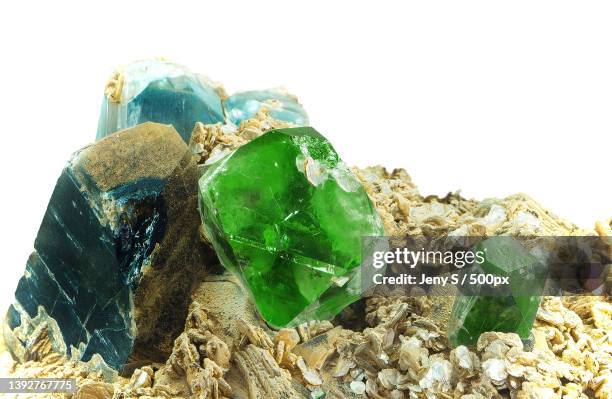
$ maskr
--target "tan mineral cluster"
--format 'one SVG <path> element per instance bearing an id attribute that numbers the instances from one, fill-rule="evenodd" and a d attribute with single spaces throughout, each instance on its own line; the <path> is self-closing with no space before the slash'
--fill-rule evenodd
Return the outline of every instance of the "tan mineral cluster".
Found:
<path id="1" fill-rule="evenodd" d="M 47 394 L 48 397 L 71 397 L 75 399 L 184 398 L 210 399 L 229 398 L 269 399 L 278 398 L 463 399 L 612 398 L 612 302 L 608 296 L 545 297 L 540 305 L 534 327 L 532 348 L 526 348 L 517 334 L 492 332 L 482 334 L 474 348 L 449 346 L 445 330 L 450 301 L 445 297 L 409 296 L 399 293 L 367 298 L 362 307 L 350 307 L 332 322 L 311 321 L 295 328 L 271 329 L 259 317 L 248 295 L 232 275 L 220 271 L 207 276 L 193 292 L 183 332 L 174 341 L 172 353 L 164 363 L 134 364 L 120 376 L 104 367 L 95 355 L 87 364 L 55 353 L 50 343 L 47 325 L 43 323 L 30 335 L 23 363 L 15 362 L 0 340 L 0 376 L 76 378 L 79 390 L 74 394 Z M 469 200 L 454 192 L 443 198 L 421 195 L 407 172 L 401 169 L 390 172 L 381 167 L 353 168 L 367 191 L 384 223 L 386 233 L 391 236 L 413 235 L 430 236 L 557 235 L 589 235 L 612 236 L 611 221 L 597 223 L 593 231 L 585 231 L 551 213 L 525 194 L 518 194 L 503 199 Z M 189 145 L 199 165 L 209 163 L 271 129 L 287 127 L 288 123 L 272 119 L 264 108 L 253 118 L 242 121 L 237 129 L 222 124 L 196 125 Z M 18 394 L 11 397 L 21 398 L 45 396 Z M 363 319 L 362 326 L 353 319 Z"/>

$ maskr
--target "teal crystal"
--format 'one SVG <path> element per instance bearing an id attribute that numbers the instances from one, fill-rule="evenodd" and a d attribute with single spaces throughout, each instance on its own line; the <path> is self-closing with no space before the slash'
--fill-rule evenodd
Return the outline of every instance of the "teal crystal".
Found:
<path id="1" fill-rule="evenodd" d="M 173 125 L 185 142 L 188 142 L 193 128 L 196 122 L 207 124 L 221 123 L 225 120 L 220 96 L 209 81 L 181 66 L 164 60 L 144 60 L 130 64 L 116 72 L 113 78 L 116 93 L 109 92 L 108 87 L 102 105 L 98 126 L 97 139 L 100 139 L 119 130 L 125 129 L 146 122 L 154 122 Z"/>
<path id="2" fill-rule="evenodd" d="M 223 102 L 228 121 L 238 126 L 243 120 L 251 118 L 262 108 L 266 108 L 271 116 L 275 119 L 293 123 L 297 126 L 305 126 L 309 124 L 308 117 L 304 109 L 298 102 L 296 97 L 280 89 L 268 89 L 270 90 L 248 91 L 234 94 L 228 98 Z"/>

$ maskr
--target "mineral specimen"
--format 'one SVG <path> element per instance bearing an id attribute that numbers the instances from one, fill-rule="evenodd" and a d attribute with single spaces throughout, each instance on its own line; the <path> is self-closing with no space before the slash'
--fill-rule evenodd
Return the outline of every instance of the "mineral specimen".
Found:
<path id="1" fill-rule="evenodd" d="M 172 313 L 179 319 L 182 312 L 186 312 L 173 297 L 170 310 L 161 298 L 174 290 L 186 291 L 185 282 L 176 281 L 186 273 L 184 265 L 173 265 L 173 251 L 178 252 L 181 262 L 186 263 L 194 259 L 181 252 L 190 236 L 197 238 L 197 219 L 195 188 L 192 196 L 191 213 L 186 209 L 190 196 L 182 181 L 192 162 L 186 145 L 171 126 L 147 123 L 110 136 L 77 152 L 61 174 L 51 198 L 26 267 L 15 293 L 16 302 L 9 310 L 7 341 L 16 357 L 21 358 L 28 345 L 28 336 L 43 324 L 48 329 L 56 350 L 87 361 L 97 353 L 113 368 L 120 370 L 133 350 L 137 340 L 153 339 L 164 329 L 170 331 L 177 326 L 163 327 L 163 323 L 173 322 Z M 201 270 L 203 257 L 194 261 Z M 197 254 L 201 251 L 196 247 L 186 253 Z M 172 250 L 165 250 L 168 240 L 172 241 Z M 194 223 L 190 226 L 186 219 L 191 215 Z M 185 238 L 177 237 L 177 228 Z M 140 285 L 147 293 L 137 290 Z M 159 266 L 162 261 L 166 270 Z"/>
<path id="2" fill-rule="evenodd" d="M 239 148 L 228 156 L 210 166 L 199 181 L 201 214 L 206 233 L 224 266 L 240 276 L 253 295 L 257 307 L 266 321 L 275 326 L 294 324 L 304 320 L 329 318 L 360 297 L 361 285 L 359 270 L 362 254 L 361 241 L 364 236 L 383 235 L 383 228 L 380 219 L 362 186 L 339 158 L 329 142 L 312 128 L 291 128 L 270 131 Z"/>
<path id="3" fill-rule="evenodd" d="M 474 276 L 485 276 L 490 275 L 504 277 L 508 277 L 508 285 L 503 287 L 498 290 L 492 289 L 485 291 L 479 287 L 473 287 L 466 295 L 462 295 L 456 298 L 448 328 L 448 336 L 450 341 L 454 346 L 474 344 L 482 333 L 492 331 L 517 333 L 522 339 L 528 339 L 537 311 L 541 299 L 539 295 L 543 291 L 546 278 L 546 267 L 533 256 L 516 240 L 511 237 L 494 237 L 479 243 L 475 248 L 476 251 L 483 251 L 485 261 L 472 271 Z"/>
<path id="4" fill-rule="evenodd" d="M 267 109 L 270 116 L 274 119 L 293 123 L 298 126 L 303 126 L 308 125 L 308 117 L 302 106 L 298 103 L 297 98 L 280 89 L 269 89 L 271 90 L 251 91 L 237 93 L 224 100 L 223 103 L 228 121 L 236 125 L 247 119 L 253 118 L 258 111 L 263 108 Z"/>
<path id="5" fill-rule="evenodd" d="M 231 386 L 233 398 L 316 397 L 355 399 L 367 397 L 384 398 L 451 398 L 474 399 L 499 398 L 609 398 L 612 387 L 610 334 L 612 307 L 609 297 L 587 297 L 543 298 L 533 330 L 537 342 L 532 351 L 526 351 L 516 333 L 483 333 L 474 350 L 461 346 L 450 350 L 444 332 L 431 322 L 438 311 L 429 305 L 437 298 L 406 296 L 367 298 L 365 311 L 368 328 L 362 331 L 343 327 L 340 335 L 328 345 L 337 352 L 317 371 L 324 383 L 304 393 L 302 370 L 296 367 L 300 350 L 308 347 L 319 348 L 320 334 L 330 330 L 310 327 L 312 323 L 275 332 L 265 328 L 239 285 L 226 276 L 219 276 L 213 280 L 201 282 L 197 295 L 192 297 L 192 311 L 200 305 L 207 315 L 197 332 L 191 320 L 182 321 L 189 339 L 188 347 L 179 336 L 173 355 L 165 359 L 182 359 L 187 348 L 194 355 L 193 372 L 184 373 L 177 362 L 146 363 L 132 374 L 116 377 L 113 383 L 83 363 L 61 357 L 49 349 L 48 334 L 30 334 L 29 339 L 34 342 L 26 363 L 15 363 L 7 356 L 0 356 L 0 374 L 22 378 L 33 377 L 76 378 L 79 392 L 74 398 L 105 398 L 113 396 L 129 399 L 160 397 L 189 398 L 190 387 L 223 387 L 222 378 Z M 485 201 L 467 200 L 456 195 L 443 198 L 421 196 L 407 173 L 401 170 L 389 173 L 380 168 L 355 169 L 374 201 L 378 212 L 388 214 L 398 230 L 413 229 L 425 234 L 438 235 L 477 223 L 495 206 L 502 207 L 505 217 L 491 233 L 531 231 L 521 215 L 528 211 L 541 221 L 547 235 L 564 235 L 579 232 L 576 226 L 555 216 L 524 195 Z M 213 335 L 224 341 L 230 350 L 232 361 L 223 376 L 209 361 L 209 340 L 205 341 L 208 324 L 213 326 Z M 446 208 L 443 217 L 416 223 L 412 214 L 401 215 L 398 203 L 409 204 L 410 208 L 424 208 L 436 204 Z M 451 362 L 450 381 L 445 381 L 446 361 Z M 272 349 L 263 334 L 269 335 L 276 347 Z M 224 396 L 213 391 L 206 399 Z M 406 316 L 404 304 L 409 304 L 410 311 Z M 393 325 L 398 314 L 405 317 Z M 236 323 L 244 317 L 247 323 Z"/>
<path id="6" fill-rule="evenodd" d="M 204 78 L 191 72 L 182 66 L 161 60 L 143 60 L 129 65 L 116 71 L 107 85 L 102 105 L 98 126 L 97 139 L 100 139 L 119 130 L 125 129 L 149 121 L 173 125 L 186 143 L 196 122 L 209 123 L 217 123 L 225 120 L 220 96 L 211 83 Z"/>
<path id="7" fill-rule="evenodd" d="M 524 330 L 534 305 L 533 347 L 525 347 L 518 334 L 489 331 L 479 334 L 475 347 L 449 347 L 446 331 L 454 296 L 408 296 L 401 290 L 367 297 L 332 322 L 311 320 L 322 314 L 331 314 L 354 298 L 354 272 L 347 248 L 357 248 L 354 229 L 382 233 L 375 214 L 363 225 L 346 222 L 349 213 L 365 216 L 374 211 L 358 189 L 350 193 L 354 178 L 336 161 L 337 156 L 318 135 L 285 134 L 269 130 L 289 128 L 294 123 L 274 120 L 264 104 L 252 118 L 236 124 L 196 124 L 189 147 L 199 165 L 194 164 L 189 154 L 180 159 L 185 148 L 172 128 L 149 124 L 116 134 L 78 152 L 59 180 L 18 292 L 18 300 L 10 310 L 4 337 L 0 336 L 0 376 L 76 378 L 78 389 L 74 399 L 229 398 L 473 398 L 609 398 L 612 391 L 611 301 L 609 296 L 544 297 L 538 308 L 532 291 L 510 287 L 510 300 L 495 317 L 512 321 L 512 331 Z M 406 171 L 374 167 L 352 170 L 376 208 L 388 235 L 409 235 L 444 239 L 449 236 L 548 236 L 592 234 L 551 213 L 523 194 L 483 201 L 467 200 L 458 194 L 422 196 Z M 239 277 L 253 293 L 261 309 L 287 316 L 297 299 L 299 314 L 289 323 L 298 325 L 275 331 L 263 321 Z M 519 249 L 503 257 L 491 256 L 484 268 L 498 275 L 530 270 L 507 262 L 532 259 Z M 233 275 L 212 264 L 215 255 L 199 239 L 198 191 L 211 207 L 201 206 L 207 233 Z M 461 313 L 471 334 L 485 330 L 471 323 L 487 303 L 476 303 Z M 108 96 L 117 103 L 123 86 L 120 73 L 108 88 Z M 612 220 L 596 224 L 595 231 L 610 244 Z M 492 329 L 499 327 L 488 312 L 482 320 Z M 120 374 L 107 368 L 106 361 L 119 370 L 128 354 L 130 359 Z M 210 186 L 196 186 L 202 169 Z M 524 324 L 518 323 L 518 310 L 525 311 Z M 289 296 L 274 296 L 276 287 Z M 310 303 L 320 289 L 325 292 Z"/>

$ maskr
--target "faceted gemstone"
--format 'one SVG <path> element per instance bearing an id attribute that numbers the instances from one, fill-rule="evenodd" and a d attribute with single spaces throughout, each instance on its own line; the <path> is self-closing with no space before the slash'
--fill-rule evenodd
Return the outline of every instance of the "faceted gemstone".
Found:
<path id="1" fill-rule="evenodd" d="M 243 120 L 251 118 L 262 108 L 266 108 L 272 118 L 293 123 L 298 126 L 304 126 L 308 125 L 308 117 L 305 111 L 295 97 L 280 89 L 269 89 L 271 90 L 248 91 L 235 94 L 226 99 L 223 103 L 228 121 L 238 126 Z"/>
<path id="2" fill-rule="evenodd" d="M 111 368 L 120 370 L 133 351 L 137 339 L 154 347 L 156 324 L 172 320 L 168 315 L 181 315 L 184 311 L 174 297 L 168 305 L 161 298 L 167 293 L 186 295 L 185 287 L 176 282 L 182 276 L 188 287 L 195 274 L 181 265 L 193 259 L 185 255 L 198 252 L 193 245 L 183 252 L 185 243 L 175 235 L 177 230 L 185 236 L 197 237 L 199 221 L 195 183 L 191 203 L 187 202 L 188 192 L 178 190 L 184 186 L 183 178 L 192 159 L 186 145 L 171 126 L 148 123 L 112 135 L 77 152 L 62 172 L 53 192 L 24 272 L 15 293 L 15 303 L 9 308 L 5 336 L 11 350 L 19 359 L 24 355 L 30 333 L 42 324 L 46 324 L 56 349 L 86 361 L 98 353 Z M 168 241 L 177 255 L 177 263 L 168 253 Z M 184 220 L 191 214 L 191 225 Z M 184 219 L 177 221 L 176 212 Z"/>
<path id="3" fill-rule="evenodd" d="M 105 96 L 102 105 L 98 126 L 97 139 L 100 139 L 119 130 L 125 129 L 149 121 L 173 125 L 187 143 L 195 123 L 213 124 L 225 121 L 220 96 L 210 82 L 181 66 L 162 60 L 143 60 L 131 64 L 117 71 L 107 85 Z"/>
<path id="4" fill-rule="evenodd" d="M 522 339 L 528 339 L 539 305 L 546 278 L 546 267 L 527 251 L 524 246 L 512 237 L 501 236 L 490 238 L 477 244 L 474 251 L 484 251 L 485 261 L 469 273 L 477 274 L 491 274 L 495 276 L 509 277 L 509 286 L 500 285 L 496 288 L 490 286 L 478 286 L 456 298 L 448 327 L 448 337 L 453 346 L 475 344 L 481 334 L 488 331 L 517 333 Z"/>
<path id="5" fill-rule="evenodd" d="M 326 319 L 332 317 L 346 306 L 359 298 L 361 293 L 360 264 L 362 257 L 362 237 L 383 235 L 381 220 L 360 183 L 340 159 L 330 143 L 312 128 L 304 127 L 269 131 L 210 166 L 204 173 L 199 182 L 201 214 L 207 237 L 212 243 L 223 265 L 239 276 L 251 292 L 260 313 L 269 324 L 278 327 L 296 324 L 309 319 Z"/>

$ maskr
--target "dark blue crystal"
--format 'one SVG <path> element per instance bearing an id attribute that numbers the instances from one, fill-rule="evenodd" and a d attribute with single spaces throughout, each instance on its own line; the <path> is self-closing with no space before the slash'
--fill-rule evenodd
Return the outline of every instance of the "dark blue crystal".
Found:
<path id="1" fill-rule="evenodd" d="M 162 194 L 171 173 L 185 156 L 187 147 L 171 127 L 153 124 L 146 124 L 118 134 L 122 137 L 110 137 L 78 152 L 62 172 L 50 200 L 34 245 L 35 250 L 28 259 L 24 275 L 19 282 L 15 295 L 16 302 L 9 310 L 8 326 L 12 329 L 35 318 L 41 309 L 56 322 L 68 351 L 78 351 L 77 356 L 87 362 L 96 352 L 113 368 L 120 370 L 132 352 L 137 334 L 133 311 L 133 294 L 139 282 L 142 266 L 164 234 L 167 222 L 166 208 Z M 113 168 L 113 156 L 118 147 L 124 149 L 124 156 L 117 154 L 117 167 Z M 163 160 L 152 159 L 160 150 L 168 156 Z"/>

